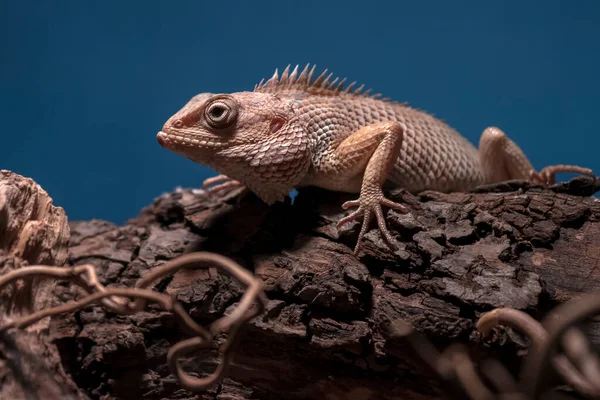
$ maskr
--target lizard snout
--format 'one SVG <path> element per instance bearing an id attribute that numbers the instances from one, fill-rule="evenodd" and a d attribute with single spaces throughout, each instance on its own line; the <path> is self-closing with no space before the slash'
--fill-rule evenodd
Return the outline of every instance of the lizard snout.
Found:
<path id="1" fill-rule="evenodd" d="M 166 147 L 166 135 L 164 132 L 160 131 L 157 135 L 156 137 L 158 142 L 162 147 Z"/>

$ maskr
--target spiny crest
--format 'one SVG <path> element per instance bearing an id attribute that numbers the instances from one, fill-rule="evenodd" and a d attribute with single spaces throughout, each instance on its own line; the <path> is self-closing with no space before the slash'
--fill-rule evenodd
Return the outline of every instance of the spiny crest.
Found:
<path id="1" fill-rule="evenodd" d="M 294 69 L 290 72 L 291 65 L 287 66 L 280 76 L 277 69 L 272 77 L 266 81 L 262 80 L 254 87 L 254 91 L 266 93 L 276 93 L 288 89 L 295 89 L 308 92 L 313 90 L 318 94 L 325 94 L 336 95 L 341 94 L 368 97 L 376 99 L 381 97 L 381 94 L 370 95 L 370 89 L 363 92 L 365 85 L 363 84 L 354 89 L 357 82 L 353 82 L 344 88 L 345 78 L 340 80 L 337 77 L 333 79 L 333 73 L 327 74 L 328 70 L 326 69 L 318 76 L 313 81 L 315 69 L 314 64 L 311 69 L 308 63 L 298 76 L 299 65 L 296 65 Z M 391 99 L 383 98 L 385 102 Z"/>

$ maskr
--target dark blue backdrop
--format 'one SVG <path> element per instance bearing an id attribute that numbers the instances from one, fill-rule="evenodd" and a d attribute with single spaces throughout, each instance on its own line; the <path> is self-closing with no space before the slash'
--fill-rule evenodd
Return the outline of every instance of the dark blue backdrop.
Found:
<path id="1" fill-rule="evenodd" d="M 600 105 L 600 1 L 560 1 L 556 0 L 484 2 L 480 1 L 307 1 L 297 2 L 267 1 L 227 2 L 205 1 L 84 1 L 76 0 L 0 1 L 0 119 L 1 123 L 0 166 L 36 179 L 67 212 L 71 219 L 104 218 L 120 224 L 157 196 L 178 186 L 195 187 L 214 172 L 160 148 L 154 137 L 166 119 L 196 93 L 250 90 L 262 77 L 270 77 L 275 67 L 308 62 L 369 86 L 375 91 L 431 112 L 450 123 L 476 144 L 485 126 L 498 125 L 522 146 L 537 168 L 553 163 L 577 163 L 600 170 L 597 154 L 600 140 L 596 119 Z"/>

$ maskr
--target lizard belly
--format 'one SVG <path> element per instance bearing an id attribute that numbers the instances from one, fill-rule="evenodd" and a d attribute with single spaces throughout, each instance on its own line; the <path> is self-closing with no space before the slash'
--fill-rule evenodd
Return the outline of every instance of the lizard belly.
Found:
<path id="1" fill-rule="evenodd" d="M 359 193 L 361 189 L 362 183 L 362 175 L 356 176 L 350 179 L 345 179 L 331 175 L 330 176 L 320 177 L 314 177 L 311 179 L 306 181 L 302 186 L 313 186 L 321 188 L 328 190 L 341 192 L 352 193 Z"/>

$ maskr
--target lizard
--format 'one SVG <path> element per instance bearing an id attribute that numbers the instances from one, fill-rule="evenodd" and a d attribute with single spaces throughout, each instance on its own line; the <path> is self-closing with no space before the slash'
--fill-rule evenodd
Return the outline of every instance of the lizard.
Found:
<path id="1" fill-rule="evenodd" d="M 364 84 L 355 88 L 356 81 L 344 87 L 345 79 L 334 78 L 326 69 L 315 77 L 315 66 L 308 64 L 301 71 L 288 65 L 280 75 L 277 69 L 271 78 L 255 85 L 254 90 L 231 93 L 201 93 L 196 95 L 166 121 L 156 137 L 162 147 L 215 170 L 221 175 L 207 179 L 201 186 L 211 192 L 244 186 L 269 205 L 282 200 L 295 188 L 314 186 L 337 192 L 358 193 L 358 198 L 342 204 L 342 210 L 357 209 L 337 222 L 338 233 L 343 225 L 362 217 L 362 223 L 353 254 L 358 255 L 363 237 L 374 218 L 382 236 L 392 250 L 397 250 L 386 224 L 382 207 L 387 207 L 402 213 L 410 212 L 406 206 L 388 199 L 384 193 L 384 183 L 413 192 L 428 190 L 455 192 L 468 191 L 480 185 L 518 179 L 545 184 L 556 183 L 556 173 L 573 172 L 595 177 L 593 170 L 575 165 L 558 165 L 548 166 L 537 172 L 520 147 L 496 126 L 487 127 L 481 135 L 478 149 L 455 129 L 429 113 L 364 90 Z"/>

